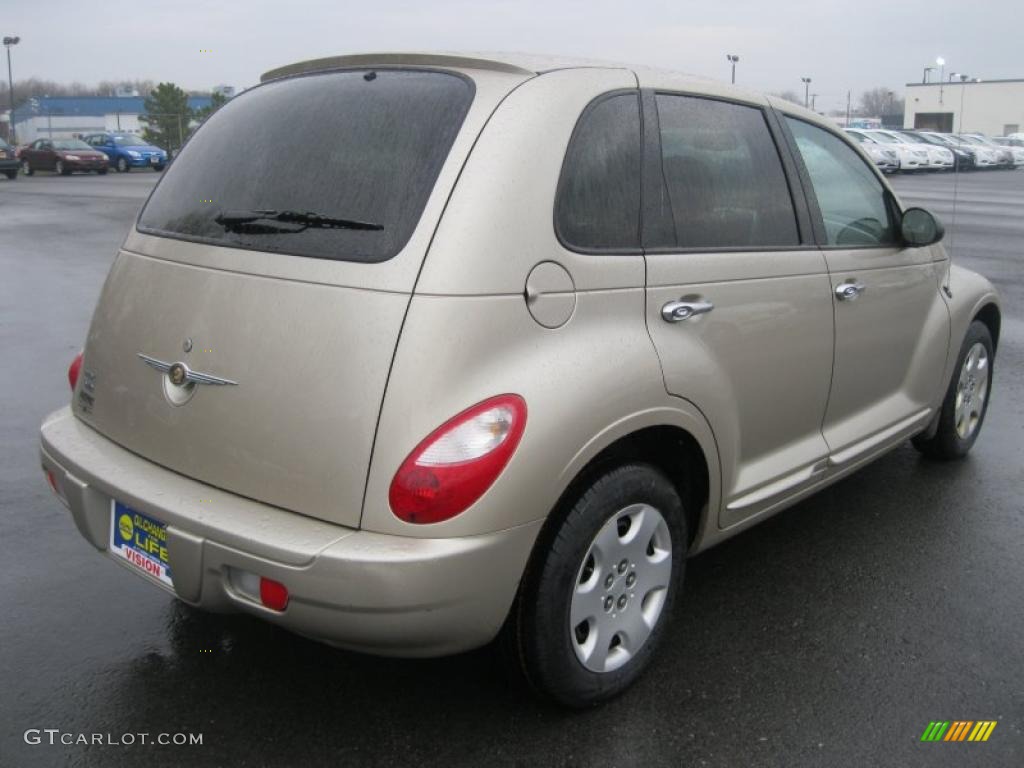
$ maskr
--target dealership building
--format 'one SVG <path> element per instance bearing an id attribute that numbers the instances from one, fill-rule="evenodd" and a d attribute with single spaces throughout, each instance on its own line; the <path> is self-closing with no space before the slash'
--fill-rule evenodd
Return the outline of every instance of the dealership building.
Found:
<path id="1" fill-rule="evenodd" d="M 109 97 L 34 97 L 19 105 L 14 112 L 14 127 L 18 144 L 25 144 L 42 137 L 71 138 L 76 135 L 104 131 L 141 132 L 144 126 L 139 121 L 139 116 L 145 114 L 144 98 L 136 96 L 113 96 Z M 188 98 L 188 105 L 193 111 L 210 105 L 212 99 L 208 96 L 194 96 Z M 183 130 L 188 131 L 188 121 L 184 119 Z"/>
<path id="2" fill-rule="evenodd" d="M 947 133 L 978 132 L 991 136 L 1003 136 L 1024 131 L 1024 79 L 935 83 L 909 83 L 906 88 L 904 127 L 938 131 Z"/>

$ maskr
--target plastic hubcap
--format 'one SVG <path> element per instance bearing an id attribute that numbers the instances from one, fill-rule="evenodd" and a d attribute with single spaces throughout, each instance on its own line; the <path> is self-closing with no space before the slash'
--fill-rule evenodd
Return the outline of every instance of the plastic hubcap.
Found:
<path id="1" fill-rule="evenodd" d="M 590 544 L 578 571 L 571 595 L 569 629 L 573 647 L 579 661 L 588 669 L 595 672 L 610 672 L 621 667 L 636 654 L 650 635 L 660 617 L 672 576 L 672 546 L 668 525 L 659 511 L 648 504 L 635 504 L 622 509 L 606 521 Z"/>
<path id="2" fill-rule="evenodd" d="M 977 430 L 986 403 L 989 381 L 989 360 L 987 350 L 983 344 L 975 343 L 967 353 L 958 380 L 955 404 L 955 428 L 960 439 L 967 439 Z"/>

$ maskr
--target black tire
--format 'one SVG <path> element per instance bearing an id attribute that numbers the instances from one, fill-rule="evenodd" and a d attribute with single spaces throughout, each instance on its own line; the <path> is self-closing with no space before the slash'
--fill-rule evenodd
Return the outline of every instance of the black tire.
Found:
<path id="1" fill-rule="evenodd" d="M 35 172 L 30 163 L 28 159 L 23 159 L 21 165 L 21 169 L 23 174 L 27 176 L 32 176 Z"/>
<path id="2" fill-rule="evenodd" d="M 124 157 L 119 157 L 116 162 L 116 168 L 117 172 L 121 173 L 125 173 L 130 172 L 131 166 Z"/>
<path id="3" fill-rule="evenodd" d="M 599 475 L 583 492 L 554 512 L 536 544 L 503 638 L 508 650 L 513 652 L 528 683 L 537 693 L 570 707 L 580 708 L 600 703 L 622 692 L 638 678 L 650 662 L 671 622 L 673 604 L 680 589 L 688 540 L 683 504 L 672 483 L 658 470 L 647 464 L 628 464 Z M 587 570 L 585 560 L 599 531 L 632 504 L 646 503 L 661 513 L 671 538 L 671 569 L 662 607 L 648 636 L 623 665 L 611 671 L 593 672 L 580 661 L 574 648 L 574 628 L 570 627 L 571 600 L 581 574 Z M 603 592 L 628 591 L 630 573 L 612 569 L 603 577 L 616 579 L 609 591 L 602 580 L 595 588 Z M 641 597 L 626 606 L 639 612 Z M 617 523 L 620 531 L 625 515 Z"/>
<path id="4" fill-rule="evenodd" d="M 102 169 L 97 169 L 97 174 L 100 175 L 105 175 L 109 172 L 107 168 L 100 168 Z"/>
<path id="5" fill-rule="evenodd" d="M 16 180 L 18 176 L 18 170 L 9 170 L 3 171 L 6 177 L 11 180 Z"/>
<path id="6" fill-rule="evenodd" d="M 962 344 L 941 409 L 937 431 L 931 438 L 916 435 L 911 442 L 921 453 L 930 458 L 940 460 L 951 460 L 960 459 L 967 455 L 981 431 L 991 397 L 994 369 L 994 349 L 991 335 L 985 323 L 975 320 L 970 326 Z M 963 438 L 957 429 L 956 413 L 961 373 L 969 352 L 978 344 L 982 345 L 987 355 L 987 380 L 981 409 L 974 428 Z"/>
<path id="7" fill-rule="evenodd" d="M 55 165 L 55 172 L 60 175 L 65 176 L 71 175 L 71 170 L 65 167 L 63 161 L 58 160 Z"/>
<path id="8" fill-rule="evenodd" d="M 164 171 L 165 165 L 154 165 L 153 168 L 155 172 L 160 172 Z"/>

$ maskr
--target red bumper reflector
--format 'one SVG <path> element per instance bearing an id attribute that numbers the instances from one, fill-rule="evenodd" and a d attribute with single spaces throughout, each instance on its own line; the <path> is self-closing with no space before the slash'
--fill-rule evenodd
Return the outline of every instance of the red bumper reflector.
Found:
<path id="1" fill-rule="evenodd" d="M 287 589 L 283 584 L 261 576 L 260 581 L 260 599 L 262 604 L 269 609 L 277 611 L 284 611 L 288 604 L 289 600 L 289 594 Z"/>

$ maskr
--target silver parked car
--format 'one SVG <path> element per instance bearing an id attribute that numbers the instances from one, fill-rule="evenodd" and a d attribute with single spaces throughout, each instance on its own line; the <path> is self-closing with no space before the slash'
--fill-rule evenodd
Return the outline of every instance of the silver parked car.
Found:
<path id="1" fill-rule="evenodd" d="M 42 424 L 42 466 L 88 543 L 169 594 L 202 609 L 242 611 L 335 646 L 391 656 L 435 656 L 482 646 L 500 636 L 537 689 L 570 706 L 592 704 L 622 691 L 647 666 L 670 624 L 688 556 L 727 539 L 909 440 L 931 457 L 955 459 L 970 450 L 984 421 L 1000 324 L 999 298 L 985 278 L 951 264 L 941 244 L 942 226 L 928 211 L 902 205 L 867 156 L 834 126 L 796 105 L 700 79 L 650 70 L 534 58 L 383 54 L 329 58 L 278 69 L 206 120 L 162 177 L 117 255 L 98 302 L 84 349 L 69 371 L 73 400 Z"/>

